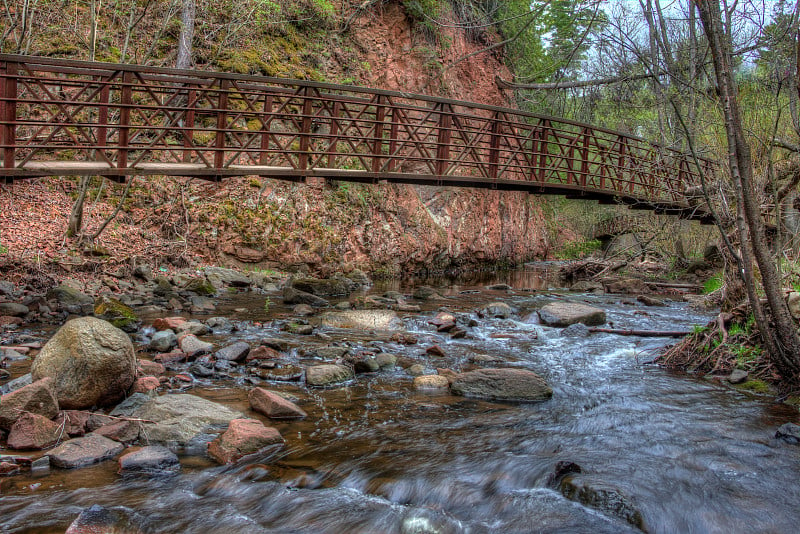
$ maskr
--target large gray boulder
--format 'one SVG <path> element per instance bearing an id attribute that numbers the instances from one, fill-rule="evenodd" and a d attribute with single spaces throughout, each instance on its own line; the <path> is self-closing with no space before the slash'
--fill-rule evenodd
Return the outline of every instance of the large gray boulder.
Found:
<path id="1" fill-rule="evenodd" d="M 174 443 L 183 446 L 194 437 L 210 428 L 225 428 L 231 420 L 243 417 L 243 413 L 237 412 L 217 403 L 189 394 L 176 394 L 150 398 L 138 395 L 130 402 L 126 401 L 112 411 L 111 415 L 115 416 L 139 418 L 155 423 L 144 422 L 140 434 L 152 443 Z"/>
<path id="2" fill-rule="evenodd" d="M 26 306 L 21 304 L 9 302 L 0 302 L 0 316 L 13 316 L 22 317 L 29 313 L 30 309 Z"/>
<path id="3" fill-rule="evenodd" d="M 34 381 L 49 377 L 53 378 L 59 406 L 63 409 L 82 409 L 111 404 L 122 399 L 135 380 L 136 366 L 135 352 L 130 339 L 124 332 L 105 321 L 92 317 L 83 317 L 67 321 L 45 345 L 32 364 L 31 373 Z"/>
<path id="4" fill-rule="evenodd" d="M 402 324 L 395 312 L 390 310 L 345 310 L 343 311 L 332 311 L 321 314 L 317 319 L 320 325 L 335 328 L 339 328 L 363 330 L 396 330 L 401 328 Z"/>
<path id="5" fill-rule="evenodd" d="M 584 304 L 572 302 L 553 302 L 542 307 L 538 312 L 540 318 L 543 323 L 549 326 L 560 327 L 565 327 L 577 323 L 581 323 L 588 326 L 595 326 L 604 324 L 606 321 L 606 315 L 604 310 Z"/>
<path id="6" fill-rule="evenodd" d="M 540 376 L 528 370 L 520 369 L 501 368 L 499 369 L 481 369 L 458 374 L 451 385 L 451 390 L 454 394 L 484 399 L 504 401 L 533 402 L 549 399 L 552 395 L 552 390 Z"/>

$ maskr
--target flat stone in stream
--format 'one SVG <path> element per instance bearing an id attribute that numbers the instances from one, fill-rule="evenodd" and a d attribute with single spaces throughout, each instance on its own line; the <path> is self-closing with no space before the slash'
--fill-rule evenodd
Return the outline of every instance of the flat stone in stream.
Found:
<path id="1" fill-rule="evenodd" d="M 65 534 L 94 534 L 98 533 L 119 534 L 137 534 L 142 532 L 135 524 L 136 514 L 130 508 L 118 507 L 108 508 L 98 505 L 94 505 L 89 508 L 83 510 L 73 522 L 69 526 Z"/>
<path id="2" fill-rule="evenodd" d="M 49 452 L 50 461 L 54 465 L 61 468 L 73 468 L 87 466 L 108 459 L 112 458 L 124 450 L 124 445 L 97 434 L 91 433 L 86 436 L 72 439 Z"/>
<path id="3" fill-rule="evenodd" d="M 246 342 L 240 341 L 227 346 L 217 351 L 214 355 L 216 359 L 239 362 L 245 359 L 250 351 L 250 345 Z"/>
<path id="4" fill-rule="evenodd" d="M 547 400 L 552 396 L 552 390 L 540 376 L 528 370 L 520 369 L 501 368 L 499 369 L 481 369 L 458 374 L 451 385 L 451 391 L 455 394 L 470 397 L 501 401 L 532 402 Z"/>
<path id="5" fill-rule="evenodd" d="M 572 302 L 553 302 L 542 307 L 538 312 L 540 318 L 543 323 L 549 326 L 558 327 L 565 327 L 577 323 L 582 323 L 588 326 L 598 326 L 606 323 L 606 315 L 603 310 L 595 307 L 584 304 Z"/>
<path id="6" fill-rule="evenodd" d="M 136 394 L 116 407 L 110 414 L 114 416 L 137 418 L 155 422 L 142 423 L 141 435 L 152 443 L 177 443 L 181 447 L 195 436 L 209 428 L 226 427 L 231 420 L 242 417 L 243 415 L 220 404 L 189 394 L 172 394 L 151 398 L 143 394 Z"/>
<path id="7" fill-rule="evenodd" d="M 285 286 L 283 294 L 283 302 L 286 304 L 306 304 L 316 308 L 322 308 L 329 307 L 330 303 L 326 299 L 304 291 L 289 286 Z"/>
<path id="8" fill-rule="evenodd" d="M 180 463 L 177 455 L 165 447 L 157 445 L 144 447 L 136 451 L 125 454 L 119 460 L 119 473 L 129 475 L 145 475 L 149 476 L 158 475 L 166 475 L 173 474 L 180 470 Z"/>
<path id="9" fill-rule="evenodd" d="M 789 443 L 796 444 L 800 444 L 800 425 L 795 424 L 791 423 L 786 423 L 777 430 L 775 437 L 783 440 Z"/>
<path id="10" fill-rule="evenodd" d="M 395 311 L 387 310 L 344 310 L 323 313 L 318 319 L 320 326 L 325 326 L 335 328 L 366 330 L 396 330 L 401 327 L 401 323 Z"/>

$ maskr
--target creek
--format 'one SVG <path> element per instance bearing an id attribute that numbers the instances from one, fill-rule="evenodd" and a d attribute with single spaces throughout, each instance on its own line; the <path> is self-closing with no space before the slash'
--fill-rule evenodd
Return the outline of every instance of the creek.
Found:
<path id="1" fill-rule="evenodd" d="M 622 296 L 578 294 L 547 288 L 551 282 L 539 272 L 516 272 L 495 280 L 437 281 L 443 298 L 422 302 L 422 313 L 402 314 L 405 330 L 419 337 L 417 345 L 400 345 L 385 336 L 347 330 L 323 329 L 328 338 L 289 335 L 279 329 L 291 313 L 274 295 L 266 311 L 263 296 L 247 293 L 225 296 L 216 313 L 240 322 L 240 332 L 208 338 L 219 344 L 241 339 L 256 343 L 265 336 L 291 339 L 298 362 L 309 345 L 347 344 L 354 349 L 376 348 L 425 365 L 432 372 L 436 367 L 464 370 L 487 366 L 528 368 L 544 377 L 555 391 L 550 401 L 532 404 L 492 402 L 412 389 L 412 377 L 402 370 L 361 375 L 343 387 L 310 390 L 296 383 L 266 383 L 261 386 L 292 394 L 310 417 L 302 421 L 273 423 L 249 409 L 244 378 L 198 381 L 188 392 L 219 402 L 276 427 L 286 440 L 285 448 L 230 466 L 219 466 L 200 456 L 183 456 L 181 474 L 163 478 L 125 479 L 116 474 L 116 461 L 76 470 L 54 470 L 44 477 L 26 475 L 0 479 L 0 532 L 63 532 L 80 511 L 95 504 L 117 508 L 139 532 L 248 533 L 517 533 L 531 532 L 598 533 L 639 532 L 796 532 L 800 521 L 800 447 L 771 438 L 779 425 L 800 420 L 796 409 L 713 383 L 642 364 L 670 341 L 601 334 L 565 337 L 563 329 L 540 326 L 529 314 L 554 298 L 579 301 L 603 308 L 616 328 L 679 330 L 706 323 L 712 316 L 671 300 L 666 307 L 645 307 Z M 466 338 L 452 339 L 426 323 L 441 306 L 476 319 Z M 560 461 L 580 465 L 581 474 L 568 474 L 579 488 L 570 500 L 553 477 Z M 520 312 L 511 319 L 477 318 L 474 311 L 493 301 L 504 301 Z M 375 286 L 369 293 L 413 292 L 414 286 L 397 282 Z M 425 355 L 425 348 L 437 343 L 445 352 L 444 358 Z M 492 282 L 507 282 L 514 291 L 487 290 Z M 476 355 L 491 355 L 497 362 L 473 364 Z"/>

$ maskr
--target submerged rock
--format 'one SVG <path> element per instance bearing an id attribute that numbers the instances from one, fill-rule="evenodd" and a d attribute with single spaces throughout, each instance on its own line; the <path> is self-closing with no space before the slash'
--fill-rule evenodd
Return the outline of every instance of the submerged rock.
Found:
<path id="1" fill-rule="evenodd" d="M 54 379 L 56 394 L 60 407 L 66 409 L 82 409 L 111 404 L 123 398 L 135 380 L 136 362 L 133 345 L 125 333 L 107 322 L 93 317 L 83 317 L 67 321 L 45 345 L 32 364 L 31 373 L 34 380 L 50 377 Z"/>
<path id="2" fill-rule="evenodd" d="M 448 377 L 436 374 L 438 375 L 424 375 L 415 377 L 413 384 L 415 389 L 420 390 L 447 390 L 449 386 L 449 382 Z"/>
<path id="3" fill-rule="evenodd" d="M 330 302 L 321 297 L 315 295 L 295 288 L 290 286 L 285 286 L 283 294 L 283 302 L 286 304 L 306 304 L 318 308 L 330 307 Z"/>
<path id="4" fill-rule="evenodd" d="M 777 430 L 775 437 L 783 440 L 789 443 L 800 444 L 800 425 L 795 424 L 791 423 L 786 423 Z"/>
<path id="5" fill-rule="evenodd" d="M 138 534 L 142 532 L 139 528 L 135 526 L 133 519 L 136 515 L 132 510 L 122 507 L 106 508 L 99 505 L 94 505 L 82 511 L 74 521 L 69 526 L 65 534 Z"/>
<path id="6" fill-rule="evenodd" d="M 502 369 L 481 369 L 458 374 L 451 385 L 452 392 L 458 395 L 494 400 L 505 401 L 534 402 L 549 399 L 552 395 L 552 390 L 540 376 L 528 370 L 520 369 L 500 368 Z"/>
<path id="7" fill-rule="evenodd" d="M 588 326 L 597 326 L 606 323 L 606 315 L 603 310 L 595 307 L 584 304 L 571 302 L 553 302 L 542 307 L 538 312 L 541 321 L 549 326 L 561 327 L 565 327 L 575 323 L 582 323 Z"/>
<path id="8" fill-rule="evenodd" d="M 305 278 L 297 278 L 290 282 L 291 287 L 303 292 L 322 297 L 345 296 L 350 295 L 350 289 L 348 283 L 341 279 L 335 278 L 327 279 Z"/>
<path id="9" fill-rule="evenodd" d="M 598 510 L 605 514 L 619 518 L 642 530 L 646 531 L 642 514 L 637 508 L 635 502 L 620 489 L 614 486 L 590 476 L 576 474 L 564 477 L 559 486 L 561 493 L 567 498 Z"/>

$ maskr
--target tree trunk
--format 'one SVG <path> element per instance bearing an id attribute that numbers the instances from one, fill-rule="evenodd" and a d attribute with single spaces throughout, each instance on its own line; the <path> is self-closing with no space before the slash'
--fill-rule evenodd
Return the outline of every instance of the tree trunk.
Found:
<path id="1" fill-rule="evenodd" d="M 78 195 L 74 203 L 68 220 L 67 237 L 75 237 L 79 236 L 82 230 L 84 207 L 85 200 L 87 193 L 90 180 L 90 176 L 84 176 L 81 180 L 78 191 Z"/>
<path id="2" fill-rule="evenodd" d="M 194 32 L 196 8 L 195 4 L 195 0 L 183 0 L 181 15 L 181 32 L 179 38 L 177 57 L 176 64 L 176 68 L 185 69 L 191 68 L 192 64 L 192 44 Z"/>
<path id="3" fill-rule="evenodd" d="M 764 225 L 753 182 L 753 168 L 749 146 L 745 138 L 738 100 L 738 89 L 733 75 L 732 48 L 729 29 L 725 29 L 719 3 L 715 0 L 695 0 L 710 48 L 724 119 L 728 144 L 730 174 L 736 191 L 738 207 L 737 225 L 741 239 L 742 257 L 746 274 L 751 269 L 753 259 L 760 270 L 762 287 L 773 324 L 769 322 L 770 317 L 758 312 L 760 308 L 757 292 L 755 276 L 746 276 L 749 301 L 755 312 L 760 334 L 773 362 L 784 378 L 790 381 L 796 381 L 800 372 L 800 337 L 797 332 L 797 326 L 790 314 L 784 298 L 781 283 L 774 259 L 768 249 Z"/>

